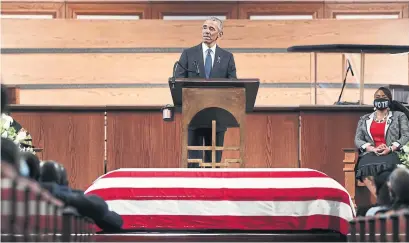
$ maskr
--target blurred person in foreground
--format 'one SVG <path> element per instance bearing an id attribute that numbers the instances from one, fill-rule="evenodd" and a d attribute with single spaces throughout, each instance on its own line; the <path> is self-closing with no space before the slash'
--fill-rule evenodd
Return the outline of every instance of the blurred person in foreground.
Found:
<path id="1" fill-rule="evenodd" d="M 388 185 L 390 191 L 390 195 L 392 203 L 392 207 L 390 207 L 394 210 L 407 209 L 409 208 L 409 169 L 404 167 L 399 167 L 392 172 L 389 178 Z"/>
<path id="2" fill-rule="evenodd" d="M 106 232 L 116 232 L 120 231 L 123 224 L 123 221 L 120 215 L 113 211 L 109 210 L 107 203 L 101 198 L 95 195 L 86 195 L 77 192 L 70 187 L 69 184 L 67 173 L 63 165 L 59 164 L 58 162 L 49 160 L 50 161 L 45 161 L 40 164 L 40 176 L 39 181 L 41 186 L 48 191 L 54 196 L 65 203 L 65 205 L 75 208 L 80 215 L 91 218 L 99 228 Z"/>

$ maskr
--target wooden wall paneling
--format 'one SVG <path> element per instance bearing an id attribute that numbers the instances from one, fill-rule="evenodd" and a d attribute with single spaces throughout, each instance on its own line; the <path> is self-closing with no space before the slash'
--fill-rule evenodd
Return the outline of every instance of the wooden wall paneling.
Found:
<path id="1" fill-rule="evenodd" d="M 158 105 L 173 104 L 168 86 L 164 87 L 146 86 L 147 87 L 129 88 L 76 88 L 69 89 L 65 88 L 59 89 L 20 89 L 20 104 L 31 105 L 78 105 L 143 105 Z M 307 105 L 312 104 L 312 99 L 314 94 L 312 88 L 298 88 L 290 87 L 286 88 L 262 87 L 259 90 L 256 101 L 256 106 L 273 106 L 277 105 L 282 106 Z M 318 104 L 323 105 L 331 105 L 337 101 L 341 88 L 318 88 L 317 95 Z M 345 88 L 342 100 L 345 101 L 357 102 L 359 99 L 359 88 Z M 373 95 L 376 89 L 364 89 L 364 104 L 372 104 Z"/>
<path id="2" fill-rule="evenodd" d="M 167 83 L 168 79 L 172 74 L 173 63 L 180 58 L 181 53 L 138 53 L 136 54 L 24 54 L 12 54 L 2 55 L 2 76 L 6 84 L 81 84 L 86 83 L 99 84 L 122 83 Z M 308 53 L 234 53 L 238 78 L 259 78 L 262 83 L 310 83 L 310 59 Z M 337 66 L 323 64 L 322 69 L 337 69 Z M 332 82 L 339 82 L 338 78 Z"/>
<path id="3" fill-rule="evenodd" d="M 239 10 L 239 19 L 249 19 L 251 15 L 312 15 L 314 19 L 318 19 L 323 18 L 324 14 L 324 4 L 316 2 L 298 3 L 293 2 L 291 3 L 286 3 L 282 2 L 278 3 L 244 3 L 238 2 Z"/>
<path id="4" fill-rule="evenodd" d="M 139 53 L 135 54 L 9 54 L 2 54 L 2 75 L 4 84 L 81 84 L 85 83 L 98 84 L 121 83 L 165 83 L 172 74 L 173 63 L 180 58 L 180 53 Z M 238 78 L 259 78 L 262 83 L 314 83 L 310 76 L 310 67 L 311 63 L 310 54 L 306 53 L 234 53 Z M 407 55 L 366 54 L 365 80 L 366 84 L 406 84 L 409 78 L 408 74 Z M 342 54 L 318 54 L 317 62 L 318 68 L 318 82 L 331 83 L 342 83 L 345 72 L 342 68 Z M 356 77 L 348 73 L 348 83 L 359 83 L 358 75 L 360 67 L 360 56 L 349 56 Z M 153 67 L 155 71 L 151 72 Z"/>
<path id="5" fill-rule="evenodd" d="M 43 118 L 41 113 L 37 113 L 37 114 L 30 112 L 11 112 L 11 115 L 14 120 L 22 125 L 22 127 L 26 129 L 31 135 L 33 140 L 32 142 L 35 147 L 45 149 L 45 143 L 46 144 L 45 140 L 49 140 L 46 138 L 44 133 L 45 131 L 44 123 L 42 122 Z M 43 152 L 37 153 L 37 157 L 41 160 L 45 160 L 44 154 L 47 152 L 44 150 Z M 56 136 L 60 136 L 64 134 L 59 134 Z"/>
<path id="6" fill-rule="evenodd" d="M 163 121 L 161 112 L 155 111 L 123 111 L 107 110 L 107 170 L 110 171 L 120 168 L 178 168 L 180 164 L 181 154 L 181 143 L 180 139 L 181 127 L 181 120 L 179 114 L 176 114 L 174 121 L 170 122 Z"/>
<path id="7" fill-rule="evenodd" d="M 31 133 L 34 145 L 44 149 L 40 155 L 42 160 L 53 160 L 64 165 L 68 174 L 71 187 L 86 190 L 95 179 L 104 173 L 104 111 L 98 111 L 93 112 L 85 111 L 75 111 L 71 112 L 67 111 L 18 111 L 12 112 L 12 117 Z"/>
<path id="8" fill-rule="evenodd" d="M 374 54 L 366 54 L 365 57 L 365 84 L 372 83 L 396 84 L 405 85 L 409 81 L 408 71 L 408 65 L 407 61 L 409 54 L 392 55 Z M 360 64 L 360 62 L 356 62 L 356 64 Z"/>
<path id="9" fill-rule="evenodd" d="M 376 3 L 370 2 L 372 3 L 325 3 L 325 18 L 336 18 L 336 14 L 399 14 L 399 18 L 406 18 L 405 8 L 407 8 L 408 4 L 407 2 L 397 3 Z"/>
<path id="10" fill-rule="evenodd" d="M 409 18 L 409 3 L 408 3 L 406 4 L 405 4 L 403 13 L 402 17 L 405 18 Z"/>
<path id="11" fill-rule="evenodd" d="M 142 111 L 134 112 L 108 111 L 107 144 L 107 167 L 108 171 L 120 168 L 178 168 L 180 164 L 180 155 L 181 149 L 180 144 L 181 114 L 177 113 L 173 122 L 163 122 L 161 112 L 155 111 Z M 246 134 L 246 167 L 263 168 L 294 168 L 298 167 L 298 112 L 285 112 L 283 113 L 252 113 L 247 116 L 247 123 L 249 128 Z M 225 138 L 226 144 L 230 144 L 234 145 L 238 140 L 238 133 L 227 132 Z M 224 158 L 233 158 L 223 153 Z"/>
<path id="12" fill-rule="evenodd" d="M 247 127 L 245 145 L 246 143 L 245 151 L 246 155 L 245 162 L 246 168 L 299 168 L 298 159 L 298 126 L 299 128 L 298 112 L 254 112 L 246 114 L 246 120 Z M 224 146 L 239 146 L 240 141 L 239 128 L 228 128 L 225 137 Z M 239 153 L 235 151 L 225 151 L 222 155 L 223 160 L 227 158 L 231 159 L 235 159 L 239 158 Z M 238 168 L 239 164 L 231 164 L 229 167 Z"/>
<path id="13" fill-rule="evenodd" d="M 246 168 L 298 168 L 298 131 L 299 125 L 298 112 L 291 112 L 263 113 L 256 112 L 247 114 L 247 128 L 245 144 L 246 162 Z"/>
<path id="14" fill-rule="evenodd" d="M 20 88 L 13 86 L 9 86 L 6 88 L 7 98 L 6 103 L 9 104 L 20 104 Z M 4 84 L 3 81 L 2 83 Z"/>
<path id="15" fill-rule="evenodd" d="M 221 15 L 225 15 L 227 19 L 238 19 L 238 8 L 236 2 L 219 2 L 215 3 L 213 2 L 209 3 L 201 2 L 191 2 L 188 4 L 182 2 L 162 3 L 156 3 L 151 3 L 152 11 L 152 19 L 163 19 L 163 16 L 168 15 Z M 200 33 L 201 25 L 197 25 L 197 32 Z"/>
<path id="16" fill-rule="evenodd" d="M 148 48 L 157 47 L 190 47 L 201 42 L 200 27 L 203 21 L 171 21 L 155 20 L 133 21 L 102 21 L 44 20 L 32 20 L 2 19 L 1 23 L 2 33 L 1 39 L 3 48 L 42 48 L 107 47 L 144 47 Z M 330 20 L 298 21 L 267 21 L 229 20 L 225 21 L 225 34 L 219 44 L 225 48 L 286 48 L 293 45 L 304 45 L 328 43 L 382 44 L 405 45 L 409 42 L 409 19 L 402 19 L 398 20 L 372 20 L 334 21 Z"/>
<path id="17" fill-rule="evenodd" d="M 164 87 L 146 86 L 147 87 L 133 88 L 75 88 L 69 89 L 65 88 L 59 89 L 22 89 L 20 92 L 20 104 L 31 105 L 49 105 L 49 104 L 66 106 L 75 105 L 81 106 L 86 105 L 158 105 L 173 104 L 168 86 Z M 256 106 L 273 105 L 298 105 L 302 104 L 306 105 L 311 104 L 311 97 L 312 93 L 310 88 L 260 88 L 256 102 Z M 338 88 L 334 91 L 338 92 Z"/>
<path id="18" fill-rule="evenodd" d="M 301 119 L 301 167 L 315 169 L 325 173 L 332 178 L 333 178 L 343 185 L 344 183 L 343 160 L 344 156 L 342 148 L 354 148 L 354 142 L 355 132 L 359 117 L 365 114 L 365 112 L 349 111 L 333 111 L 335 112 L 327 111 L 323 112 L 315 111 L 303 111 L 300 113 Z"/>
<path id="19" fill-rule="evenodd" d="M 54 18 L 65 18 L 65 5 L 62 1 L 60 2 L 31 2 L 33 1 L 27 2 L 6 2 L 2 1 L 1 6 L 1 14 L 16 14 L 27 15 L 46 14 L 53 15 Z M 22 28 L 25 30 L 27 28 Z M 22 29 L 18 30 L 21 31 Z M 4 19 L 1 20 L 4 21 Z"/>
<path id="20" fill-rule="evenodd" d="M 85 3 L 75 3 L 67 2 L 66 5 L 66 14 L 67 18 L 76 19 L 78 14 L 97 15 L 137 15 L 141 19 L 151 19 L 151 11 L 150 4 L 146 3 Z"/>
<path id="21" fill-rule="evenodd" d="M 317 91 L 317 104 L 320 105 L 333 105 L 338 99 L 341 90 L 341 86 L 340 88 L 318 88 Z M 360 92 L 359 88 L 345 88 L 342 96 L 341 101 L 354 102 L 358 102 L 360 98 Z M 373 103 L 373 96 L 377 88 L 381 87 L 380 86 L 376 86 L 376 88 L 365 88 L 364 91 L 364 97 L 363 104 L 366 105 L 372 105 Z"/>
<path id="22" fill-rule="evenodd" d="M 120 105 L 160 105 L 172 103 L 172 99 L 170 93 L 169 88 L 158 87 L 150 87 L 148 86 L 144 88 L 100 88 L 56 89 L 22 89 L 20 92 L 20 103 L 30 105 L 46 105 L 50 104 L 59 105 Z"/>

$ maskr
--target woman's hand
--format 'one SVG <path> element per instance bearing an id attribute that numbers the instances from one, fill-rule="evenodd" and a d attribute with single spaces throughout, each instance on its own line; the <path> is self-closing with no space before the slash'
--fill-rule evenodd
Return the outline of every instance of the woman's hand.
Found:
<path id="1" fill-rule="evenodd" d="M 370 145 L 366 147 L 366 152 L 372 152 L 376 153 L 376 151 L 377 151 L 375 147 L 371 145 Z"/>
<path id="2" fill-rule="evenodd" d="M 371 145 L 366 148 L 366 151 L 369 152 L 373 152 L 377 155 L 379 156 L 384 155 L 386 155 L 390 153 L 390 152 L 394 152 L 387 146 L 385 145 L 387 144 L 382 144 L 377 147 L 371 146 Z"/>
<path id="3" fill-rule="evenodd" d="M 376 153 L 381 153 L 386 149 L 387 149 L 389 148 L 385 145 L 387 144 L 382 144 L 380 145 L 376 148 L 375 149 Z"/>
<path id="4" fill-rule="evenodd" d="M 393 151 L 388 147 L 385 148 L 387 149 L 384 149 L 381 153 L 377 153 L 377 155 L 382 155 L 380 156 L 385 155 L 386 155 L 390 153 L 391 152 Z"/>

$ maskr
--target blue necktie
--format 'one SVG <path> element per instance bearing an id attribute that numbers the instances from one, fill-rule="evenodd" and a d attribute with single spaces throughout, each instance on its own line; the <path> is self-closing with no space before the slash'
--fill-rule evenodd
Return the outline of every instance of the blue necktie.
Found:
<path id="1" fill-rule="evenodd" d="M 207 55 L 205 61 L 205 71 L 206 79 L 209 79 L 212 68 L 212 59 L 211 54 L 212 50 L 210 49 L 207 50 Z"/>

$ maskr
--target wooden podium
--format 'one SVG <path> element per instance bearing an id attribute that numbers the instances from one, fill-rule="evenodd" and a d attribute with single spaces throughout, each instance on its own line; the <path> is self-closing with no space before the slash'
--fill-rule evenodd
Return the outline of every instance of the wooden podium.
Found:
<path id="1" fill-rule="evenodd" d="M 186 168 L 189 163 L 199 163 L 200 167 L 209 167 L 213 168 L 220 167 L 228 167 L 229 163 L 240 163 L 240 167 L 244 167 L 245 159 L 245 122 L 246 118 L 245 114 L 253 110 L 259 86 L 259 79 L 211 79 L 207 80 L 201 79 L 179 79 L 169 78 L 169 85 L 174 105 L 182 108 L 182 127 L 181 140 L 182 144 L 181 159 L 181 167 Z M 240 131 L 240 147 L 230 147 L 216 146 L 216 123 L 220 124 L 227 127 L 239 127 Z M 188 129 L 191 122 L 195 122 L 194 125 L 200 125 L 212 128 L 212 146 L 188 146 Z M 212 159 L 211 163 L 204 163 L 202 159 L 188 159 L 188 150 L 208 150 L 212 151 Z M 216 164 L 216 151 L 228 151 L 240 151 L 240 155 L 239 159 L 226 159 Z M 199 112 L 202 115 L 197 119 Z"/>

